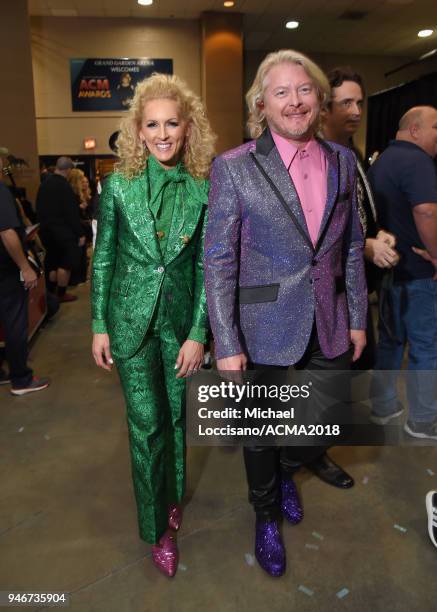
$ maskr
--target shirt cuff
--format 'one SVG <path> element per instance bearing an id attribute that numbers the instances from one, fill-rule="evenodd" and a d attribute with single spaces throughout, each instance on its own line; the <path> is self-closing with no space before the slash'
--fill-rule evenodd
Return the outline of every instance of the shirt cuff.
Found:
<path id="1" fill-rule="evenodd" d="M 92 329 L 93 333 L 107 333 L 107 329 L 105 320 L 92 319 Z"/>
<path id="2" fill-rule="evenodd" d="M 187 339 L 191 340 L 204 344 L 206 344 L 207 340 L 207 329 L 202 327 L 200 327 L 192 326 Z"/>

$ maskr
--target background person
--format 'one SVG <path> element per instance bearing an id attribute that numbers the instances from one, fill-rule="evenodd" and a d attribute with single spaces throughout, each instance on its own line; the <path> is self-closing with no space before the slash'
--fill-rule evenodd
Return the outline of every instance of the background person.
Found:
<path id="1" fill-rule="evenodd" d="M 38 191 L 36 202 L 36 209 L 38 220 L 40 224 L 40 235 L 47 252 L 46 257 L 46 270 L 48 274 L 48 288 L 51 293 L 56 293 L 59 302 L 69 302 L 77 300 L 77 296 L 67 293 L 69 283 L 72 270 L 79 266 L 80 258 L 80 247 L 85 244 L 84 232 L 80 219 L 79 207 L 76 196 L 68 182 L 68 178 L 74 165 L 71 159 L 63 156 L 57 159 L 55 172 L 42 182 Z"/>
<path id="2" fill-rule="evenodd" d="M 369 294 L 377 289 L 381 279 L 381 270 L 390 269 L 398 263 L 399 256 L 395 249 L 396 240 L 395 236 L 381 229 L 377 217 L 373 195 L 358 150 L 354 148 L 353 137 L 359 128 L 361 123 L 365 92 L 361 76 L 349 67 L 339 67 L 331 70 L 327 75 L 331 88 L 331 95 L 325 107 L 322 111 L 322 128 L 323 136 L 328 140 L 352 149 L 356 155 L 357 171 L 357 201 L 360 219 L 365 239 L 364 255 L 365 259 L 366 280 Z M 371 308 L 369 307 L 366 334 L 367 343 L 362 355 L 353 365 L 354 369 L 370 369 L 374 367 L 375 357 L 375 346 L 374 327 L 371 314 Z"/>
<path id="3" fill-rule="evenodd" d="M 88 263 L 89 263 L 87 251 L 92 242 L 91 213 L 90 209 L 91 193 L 88 179 L 82 170 L 74 167 L 70 172 L 68 180 L 76 196 L 79 209 L 80 220 L 85 238 L 84 244 L 79 247 L 80 253 L 78 267 L 72 271 L 69 284 L 74 285 L 87 282 L 88 270 Z"/>
<path id="4" fill-rule="evenodd" d="M 2 369 L 0 364 L 0 384 L 11 383 L 11 394 L 16 395 L 23 395 L 42 390 L 48 387 L 50 383 L 49 378 L 38 378 L 33 376 L 33 371 L 28 365 L 28 290 L 34 288 L 37 283 L 37 275 L 31 266 L 25 253 L 25 234 L 24 227 L 19 216 L 16 204 L 10 191 L 3 182 L 3 163 L 4 157 L 7 153 L 6 149 L 0 149 L 0 321 L 2 325 L 5 342 L 5 356 L 9 366 L 9 375 Z"/>
<path id="5" fill-rule="evenodd" d="M 170 577 L 176 572 L 178 556 L 173 530 L 178 529 L 181 521 L 181 504 L 185 490 L 184 377 L 201 367 L 207 332 L 206 296 L 203 281 L 203 236 L 207 208 L 208 180 L 214 139 L 200 100 L 178 77 L 156 74 L 137 85 L 135 95 L 118 140 L 119 163 L 115 172 L 106 179 L 100 200 L 98 231 L 93 263 L 92 292 L 93 320 L 93 354 L 97 365 L 109 370 L 115 358 L 126 401 L 133 479 L 137 505 L 140 537 L 152 545 L 152 558 L 157 568 Z"/>
<path id="6" fill-rule="evenodd" d="M 375 197 L 378 216 L 382 225 L 397 237 L 397 247 L 401 258 L 394 270 L 393 285 L 388 291 L 392 313 L 392 336 L 380 323 L 373 392 L 373 415 L 387 422 L 400 414 L 396 385 L 398 372 L 401 368 L 405 349 L 408 344 L 407 398 L 409 407 L 409 417 L 403 428 L 409 435 L 420 438 L 437 439 L 437 220 L 437 174 L 433 159 L 437 153 L 437 111 L 434 107 L 420 106 L 411 109 L 401 117 L 396 137 L 370 168 L 368 175 Z"/>

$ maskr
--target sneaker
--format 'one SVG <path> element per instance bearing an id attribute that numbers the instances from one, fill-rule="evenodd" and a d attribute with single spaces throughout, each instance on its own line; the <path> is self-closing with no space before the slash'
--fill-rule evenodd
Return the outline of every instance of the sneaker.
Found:
<path id="1" fill-rule="evenodd" d="M 417 438 L 425 438 L 430 439 L 437 440 L 437 419 L 432 420 L 434 421 L 428 422 L 418 422 L 409 420 L 405 423 L 404 427 L 404 431 L 410 435 Z"/>
<path id="2" fill-rule="evenodd" d="M 10 384 L 11 381 L 8 373 L 7 375 L 6 372 L 4 370 L 0 370 L 0 385 L 3 385 Z"/>
<path id="3" fill-rule="evenodd" d="M 48 387 L 50 383 L 50 378 L 38 378 L 34 377 L 31 382 L 27 387 L 11 387 L 10 392 L 14 395 L 19 396 L 38 391 L 42 390 Z"/>
<path id="4" fill-rule="evenodd" d="M 437 548 L 437 491 L 430 491 L 426 496 L 426 506 L 428 517 L 428 529 L 429 535 L 433 543 Z"/>
<path id="5" fill-rule="evenodd" d="M 65 293 L 64 295 L 60 296 L 58 296 L 58 302 L 61 303 L 72 302 L 77 300 L 78 298 L 77 296 L 69 293 Z"/>
<path id="6" fill-rule="evenodd" d="M 398 410 L 394 412 L 387 415 L 379 415 L 373 412 L 370 413 L 369 420 L 373 423 L 379 425 L 386 425 L 390 421 L 398 417 L 404 412 L 404 409 L 399 403 Z"/>

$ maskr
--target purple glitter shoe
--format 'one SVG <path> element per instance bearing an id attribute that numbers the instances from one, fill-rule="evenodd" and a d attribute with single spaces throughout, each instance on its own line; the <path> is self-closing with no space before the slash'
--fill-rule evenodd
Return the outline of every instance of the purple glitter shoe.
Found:
<path id="1" fill-rule="evenodd" d="M 284 573 L 286 566 L 285 550 L 279 530 L 277 520 L 268 521 L 257 518 L 256 526 L 255 556 L 260 566 L 271 576 L 278 577 Z"/>
<path id="2" fill-rule="evenodd" d="M 303 517 L 303 511 L 295 484 L 291 477 L 283 478 L 281 482 L 281 492 L 282 498 L 281 509 L 284 516 L 288 522 L 294 525 L 302 521 Z"/>

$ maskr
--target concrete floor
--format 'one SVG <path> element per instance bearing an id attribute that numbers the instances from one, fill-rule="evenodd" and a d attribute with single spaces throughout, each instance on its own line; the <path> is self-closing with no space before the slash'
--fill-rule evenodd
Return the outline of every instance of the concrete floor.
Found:
<path id="1" fill-rule="evenodd" d="M 38 334 L 31 351 L 31 362 L 37 374 L 51 376 L 54 384 L 46 391 L 22 398 L 13 398 L 5 387 L 0 389 L 1 428 L 0 455 L 2 470 L 0 510 L 0 591 L 69 591 L 71 611 L 91 612 L 254 611 L 349 611 L 430 612 L 436 610 L 437 551 L 428 540 L 424 499 L 427 491 L 437 487 L 437 449 L 429 447 L 346 447 L 333 449 L 330 454 L 356 477 L 356 486 L 347 492 L 332 488 L 303 470 L 296 479 L 304 501 L 305 519 L 299 526 L 283 525 L 288 567 L 282 579 L 269 578 L 253 561 L 253 513 L 248 505 L 241 450 L 224 448 L 190 448 L 188 457 L 189 501 L 179 539 L 181 566 L 173 581 L 159 574 L 149 559 L 149 547 L 138 539 L 123 402 L 116 374 L 96 369 L 90 353 L 88 286 L 77 289 L 81 301 L 63 305 L 54 320 Z M 336 594 L 344 588 L 350 592 L 340 600 Z M 395 523 L 407 529 L 405 533 L 393 527 Z"/>

